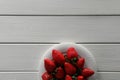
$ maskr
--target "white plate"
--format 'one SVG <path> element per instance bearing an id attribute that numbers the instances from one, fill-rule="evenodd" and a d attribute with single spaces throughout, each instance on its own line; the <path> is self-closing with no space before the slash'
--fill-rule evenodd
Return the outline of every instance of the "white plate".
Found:
<path id="1" fill-rule="evenodd" d="M 46 53 L 41 57 L 40 64 L 40 68 L 39 72 L 40 76 L 40 80 L 42 80 L 41 75 L 45 72 L 44 65 L 44 59 L 47 58 L 52 58 L 52 54 L 51 54 L 53 49 L 56 49 L 61 51 L 62 52 L 66 52 L 69 47 L 74 47 L 80 56 L 85 58 L 85 66 L 95 71 L 95 74 L 88 79 L 91 80 L 97 80 L 96 77 L 97 70 L 96 66 L 96 62 L 94 57 L 86 48 L 79 44 L 78 46 L 78 44 L 70 43 L 60 43 L 62 44 L 57 44 L 52 47 L 46 51 Z"/>

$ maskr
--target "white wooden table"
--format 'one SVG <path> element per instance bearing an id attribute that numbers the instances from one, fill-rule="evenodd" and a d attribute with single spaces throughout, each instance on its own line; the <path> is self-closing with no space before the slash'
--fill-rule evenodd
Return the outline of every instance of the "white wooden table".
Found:
<path id="1" fill-rule="evenodd" d="M 38 64 L 39 66 L 39 61 L 41 57 L 47 49 L 55 44 L 59 44 L 61 42 L 68 42 L 66 41 L 74 42 L 78 44 L 81 44 L 90 50 L 96 59 L 97 63 L 98 71 L 98 80 L 119 80 L 120 78 L 120 15 L 120 4 L 119 6 L 120 0 L 65 0 L 0 0 L 0 80 L 39 80 L 39 75 L 38 73 L 39 69 Z M 95 15 L 105 15 L 103 16 L 93 16 Z M 92 16 L 87 16 L 89 15 L 94 15 Z"/>

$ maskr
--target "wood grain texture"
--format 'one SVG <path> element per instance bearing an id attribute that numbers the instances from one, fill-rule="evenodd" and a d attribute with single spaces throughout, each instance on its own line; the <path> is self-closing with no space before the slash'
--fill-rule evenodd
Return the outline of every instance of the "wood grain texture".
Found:
<path id="1" fill-rule="evenodd" d="M 0 72 L 0 80 L 41 80 L 39 78 L 39 74 L 36 72 L 32 73 L 34 72 L 29 73 L 23 72 L 22 73 L 18 72 L 12 72 L 4 73 Z M 96 80 L 119 80 L 120 76 L 119 77 L 120 73 L 118 72 L 108 72 L 110 73 L 106 72 L 99 72 L 98 75 L 98 79 Z"/>
<path id="2" fill-rule="evenodd" d="M 39 77 L 39 76 L 38 72 L 28 72 L 30 73 L 24 72 L 0 72 L 0 80 L 40 80 Z"/>
<path id="3" fill-rule="evenodd" d="M 30 71 L 34 72 L 39 71 L 39 62 L 42 55 L 49 47 L 54 46 L 51 44 L 12 44 L 14 45 L 10 44 L 1 44 L 0 47 L 0 71 L 3 72 L 9 71 L 22 72 L 32 72 Z M 116 72 L 120 71 L 120 58 L 119 60 L 120 54 L 119 55 L 120 49 L 120 45 L 114 44 L 116 45 L 112 44 L 111 45 L 109 44 L 85 44 L 82 46 L 84 46 L 90 50 L 96 59 L 98 70 L 99 71 L 110 71 L 108 72 L 113 71 L 111 72 L 116 71 L 118 71 Z"/>
<path id="4" fill-rule="evenodd" d="M 38 42 L 42 43 L 47 42 L 61 42 L 65 41 L 80 42 L 114 42 L 120 42 L 120 26 L 119 28 L 120 22 L 120 17 L 118 16 L 0 16 L 0 41 L 1 43 L 8 42 Z"/>
<path id="5" fill-rule="evenodd" d="M 120 69 L 119 63 L 120 61 L 119 56 L 120 56 L 119 52 L 120 54 L 120 45 L 118 44 L 105 44 L 107 45 L 103 44 L 95 44 L 87 45 L 88 44 L 84 45 L 87 49 L 91 51 L 96 59 L 97 64 L 98 66 L 98 70 L 101 71 L 113 71 L 111 72 L 116 71 L 120 71 L 119 69 Z"/>
<path id="6" fill-rule="evenodd" d="M 21 0 L 23 1 L 19 0 L 9 0 L 11 1 L 5 0 L 0 0 L 0 14 L 3 15 L 9 15 L 14 14 L 12 15 L 20 14 L 25 15 L 23 14 L 32 15 L 109 15 L 113 14 L 118 15 L 120 14 L 120 4 L 119 6 L 120 1 L 118 0 L 68 0 L 70 1 L 66 0 L 51 0 L 53 1 L 47 0 Z"/>
<path id="7" fill-rule="evenodd" d="M 120 78 L 120 73 L 118 72 L 99 72 L 98 75 L 98 80 L 119 80 Z"/>

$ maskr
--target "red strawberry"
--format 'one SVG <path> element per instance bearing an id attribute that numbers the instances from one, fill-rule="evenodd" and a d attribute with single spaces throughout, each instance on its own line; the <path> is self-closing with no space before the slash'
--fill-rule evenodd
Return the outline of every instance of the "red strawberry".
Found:
<path id="1" fill-rule="evenodd" d="M 93 75 L 94 73 L 94 71 L 88 68 L 84 68 L 82 71 L 82 75 L 87 78 Z"/>
<path id="2" fill-rule="evenodd" d="M 78 57 L 78 53 L 76 52 L 75 48 L 71 47 L 69 49 L 68 47 L 67 54 L 67 55 L 69 59 L 76 58 Z"/>
<path id="3" fill-rule="evenodd" d="M 57 64 L 64 64 L 65 60 L 64 55 L 62 54 L 63 53 L 58 50 L 53 50 L 52 52 L 52 56 L 54 60 Z"/>
<path id="4" fill-rule="evenodd" d="M 55 63 L 51 60 L 49 59 L 45 59 L 44 62 L 45 68 L 47 71 L 48 72 L 53 72 L 56 67 Z"/>
<path id="5" fill-rule="evenodd" d="M 60 67 L 59 66 L 56 70 L 56 75 L 55 73 L 56 78 L 60 79 L 64 78 L 65 74 L 63 69 Z"/>
<path id="6" fill-rule="evenodd" d="M 83 58 L 79 58 L 76 64 L 78 68 L 83 68 L 85 61 L 85 59 Z"/>
<path id="7" fill-rule="evenodd" d="M 68 75 L 66 75 L 65 80 L 72 80 L 72 77 Z"/>
<path id="8" fill-rule="evenodd" d="M 77 80 L 84 80 L 84 77 L 83 76 L 79 76 L 78 75 Z"/>
<path id="9" fill-rule="evenodd" d="M 51 75 L 46 72 L 42 75 L 42 80 L 49 80 L 53 78 L 52 75 Z"/>
<path id="10" fill-rule="evenodd" d="M 76 72 L 76 68 L 71 64 L 67 62 L 65 62 L 64 66 L 66 74 L 71 75 L 75 74 Z"/>

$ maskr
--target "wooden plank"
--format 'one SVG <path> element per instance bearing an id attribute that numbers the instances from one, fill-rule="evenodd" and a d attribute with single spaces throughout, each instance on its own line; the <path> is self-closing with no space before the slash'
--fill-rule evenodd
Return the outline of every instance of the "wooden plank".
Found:
<path id="1" fill-rule="evenodd" d="M 0 72 L 0 80 L 40 80 L 39 77 L 39 76 L 38 72 Z"/>
<path id="2" fill-rule="evenodd" d="M 42 55 L 49 47 L 54 46 L 51 44 L 0 44 L 0 71 L 6 72 L 7 71 L 21 71 L 19 72 L 26 71 L 26 72 L 35 71 L 33 72 L 39 71 L 39 62 Z M 120 49 L 120 45 L 118 44 L 86 44 L 82 45 L 84 46 L 90 50 L 96 59 L 98 70 L 99 71 L 120 71 L 120 58 L 119 60 L 120 54 L 119 55 Z"/>
<path id="3" fill-rule="evenodd" d="M 33 73 L 34 72 L 28 73 L 24 72 L 20 73 L 21 72 L 17 72 L 13 73 L 15 72 L 10 72 L 4 73 L 0 72 L 0 79 L 3 80 L 41 80 L 39 78 L 39 74 L 37 72 Z M 97 76 L 98 76 L 97 80 L 119 80 L 120 78 L 119 74 L 120 76 L 120 72 L 99 72 Z"/>
<path id="4" fill-rule="evenodd" d="M 9 0 L 11 1 L 5 0 L 0 0 L 0 14 L 2 15 L 6 15 L 4 14 L 9 15 L 13 14 L 12 15 L 20 14 L 24 15 L 22 14 L 33 15 L 104 15 L 108 14 L 109 15 L 113 14 L 117 15 L 118 14 L 119 16 L 120 12 L 120 4 L 119 6 L 120 1 L 118 0 L 73 0 L 75 1 L 71 0 L 67 1 L 68 0 L 51 0 L 53 1 L 47 0 L 21 0 L 23 1 L 17 0 Z"/>
<path id="5" fill-rule="evenodd" d="M 49 44 L 48 46 L 42 45 L 6 45 L 2 44 L 4 45 L 0 45 L 0 56 L 1 54 L 0 59 L 1 59 L 0 62 L 1 66 L 0 64 L 0 70 L 4 72 L 5 71 L 36 71 L 40 68 L 38 67 L 40 58 L 46 49 L 47 50 L 50 46 Z"/>
<path id="6" fill-rule="evenodd" d="M 101 42 L 120 42 L 120 26 L 119 28 L 120 22 L 120 16 L 78 16 L 80 17 L 76 16 L 38 16 L 0 16 L 0 42 L 36 42 L 40 43 L 49 42 L 61 42 L 65 41 L 80 42 Z"/>
<path id="7" fill-rule="evenodd" d="M 119 64 L 120 60 L 120 58 L 119 60 L 120 54 L 119 55 L 120 49 L 120 45 L 118 44 L 106 44 L 108 45 L 104 44 L 93 44 L 89 45 L 85 44 L 87 45 L 83 45 L 90 50 L 93 54 L 95 56 L 98 68 L 99 71 L 120 71 L 120 65 L 119 67 L 120 63 Z"/>
<path id="8" fill-rule="evenodd" d="M 120 78 L 120 72 L 99 72 L 97 76 L 98 76 L 98 80 L 119 80 Z"/>

